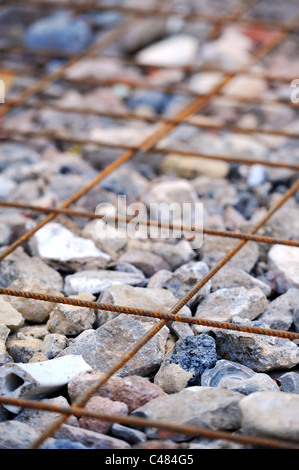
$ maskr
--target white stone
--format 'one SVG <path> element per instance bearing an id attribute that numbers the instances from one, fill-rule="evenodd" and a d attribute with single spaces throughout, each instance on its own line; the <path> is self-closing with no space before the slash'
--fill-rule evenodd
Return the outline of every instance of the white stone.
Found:
<path id="1" fill-rule="evenodd" d="M 200 94 L 204 94 L 208 93 L 219 83 L 220 83 L 223 78 L 223 74 L 218 72 L 201 72 L 193 75 L 190 80 L 189 84 L 189 88 L 192 92 Z"/>
<path id="2" fill-rule="evenodd" d="M 268 254 L 269 265 L 274 272 L 276 276 L 276 281 L 278 285 L 278 290 L 281 294 L 290 288 L 294 287 L 299 288 L 299 248 L 295 247 L 279 245 L 274 245 L 270 250 Z"/>
<path id="3" fill-rule="evenodd" d="M 6 325 L 8 328 L 13 329 L 17 328 L 23 325 L 24 321 L 24 319 L 21 313 L 16 310 L 9 302 L 1 297 L 0 298 L 0 324 Z"/>
<path id="4" fill-rule="evenodd" d="M 84 271 L 81 271 L 71 275 L 66 276 L 64 291 L 67 296 L 78 293 L 82 291 L 93 293 L 93 294 L 100 293 L 107 288 L 113 285 L 127 285 L 138 286 L 144 282 L 145 278 L 142 272 L 135 273 L 107 270 L 88 270 Z"/>
<path id="5" fill-rule="evenodd" d="M 80 355 L 68 355 L 66 356 L 42 362 L 30 363 L 25 364 L 21 363 L 16 364 L 12 363 L 3 365 L 0 370 L 1 388 L 1 394 L 7 397 L 28 399 L 43 398 L 66 385 L 72 378 L 81 373 L 92 369 Z M 10 405 L 3 405 L 5 408 L 14 413 L 19 413 L 20 407 Z"/>
<path id="6" fill-rule="evenodd" d="M 261 78 L 243 75 L 233 78 L 224 88 L 222 93 L 235 96 L 237 95 L 241 96 L 252 97 L 261 96 L 268 91 L 268 88 L 265 80 Z"/>
<path id="7" fill-rule="evenodd" d="M 69 230 L 60 224 L 52 222 L 48 224 L 36 232 L 33 238 L 32 248 L 35 254 L 39 256 L 46 261 L 61 267 L 65 266 L 76 269 L 81 265 L 93 267 L 103 267 L 112 259 L 109 255 L 98 249 L 93 241 L 77 236 Z"/>
<path id="8" fill-rule="evenodd" d="M 182 66 L 191 64 L 195 58 L 198 50 L 199 44 L 197 39 L 191 36 L 182 34 L 170 37 L 156 43 L 140 51 L 136 56 L 137 63 L 142 64 L 156 66 Z"/>

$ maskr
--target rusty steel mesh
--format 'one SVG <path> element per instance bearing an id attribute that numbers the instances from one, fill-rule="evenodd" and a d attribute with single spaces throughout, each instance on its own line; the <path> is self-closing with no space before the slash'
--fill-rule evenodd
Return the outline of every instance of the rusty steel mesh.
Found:
<path id="1" fill-rule="evenodd" d="M 43 14 L 65 8 L 77 15 L 87 12 L 119 12 L 121 20 L 110 28 L 85 50 L 79 53 L 71 53 L 38 49 L 34 50 L 19 45 L 1 44 L 0 48 L 2 75 L 31 75 L 34 79 L 31 85 L 10 96 L 0 108 L 2 127 L 0 134 L 1 141 L 25 142 L 34 139 L 44 138 L 65 146 L 84 145 L 119 149 L 120 156 L 100 171 L 96 177 L 66 200 L 60 207 L 47 207 L 0 200 L 0 207 L 22 208 L 39 216 L 37 224 L 0 252 L 0 261 L 26 242 L 41 228 L 61 214 L 67 216 L 84 217 L 89 220 L 99 217 L 91 211 L 83 211 L 73 205 L 89 192 L 99 190 L 98 185 L 103 179 L 124 164 L 139 156 L 146 157 L 147 152 L 164 155 L 175 149 L 159 145 L 163 139 L 181 124 L 191 125 L 203 130 L 267 135 L 295 139 L 299 137 L 298 133 L 279 129 L 248 127 L 207 122 L 196 118 L 196 114 L 203 109 L 216 98 L 223 98 L 223 90 L 236 77 L 246 74 L 281 83 L 290 83 L 295 77 L 285 69 L 280 76 L 256 70 L 253 66 L 258 63 L 298 29 L 299 17 L 273 19 L 263 15 L 255 15 L 255 8 L 264 1 L 232 2 L 234 8 L 227 6 L 225 14 L 217 16 L 213 11 L 207 13 L 199 8 L 191 10 L 176 8 L 176 2 L 151 2 L 145 9 L 136 2 L 119 2 L 110 7 L 108 2 L 93 1 L 87 2 L 28 0 L 25 7 Z M 260 31 L 261 39 L 247 62 L 235 70 L 211 68 L 222 73 L 222 80 L 206 94 L 198 95 L 180 82 L 163 86 L 118 76 L 112 79 L 72 78 L 67 73 L 70 68 L 84 59 L 109 58 L 122 61 L 125 68 L 135 64 L 142 69 L 142 65 L 135 63 L 133 58 L 119 57 L 113 54 L 113 46 L 135 24 L 147 17 L 173 17 L 194 23 L 207 22 L 211 26 L 210 37 L 215 37 L 226 25 L 237 24 Z M 63 297 L 58 297 L 32 292 L 21 292 L 0 286 L 0 294 L 30 298 L 35 300 L 89 307 L 94 309 L 157 318 L 159 322 L 103 374 L 100 380 L 71 406 L 63 407 L 30 400 L 15 399 L 2 396 L 0 402 L 30 408 L 60 412 L 62 417 L 39 436 L 30 448 L 36 449 L 62 425 L 70 415 L 87 416 L 133 426 L 155 427 L 169 433 L 175 432 L 212 439 L 225 439 L 251 446 L 277 448 L 298 448 L 295 443 L 280 440 L 198 428 L 194 426 L 179 426 L 168 422 L 137 417 L 94 413 L 84 408 L 89 398 L 124 365 L 171 320 L 229 329 L 298 340 L 299 333 L 185 317 L 179 313 L 183 306 L 248 242 L 299 246 L 299 240 L 266 236 L 258 233 L 272 215 L 283 206 L 285 202 L 299 190 L 299 180 L 295 179 L 292 186 L 264 216 L 249 233 L 202 228 L 205 235 L 236 238 L 236 244 L 166 313 L 139 309 Z M 133 112 L 98 111 L 87 107 L 81 108 L 52 103 L 43 92 L 58 80 L 85 90 L 97 86 L 127 85 L 132 89 L 145 89 L 182 94 L 187 104 L 174 115 L 142 116 Z M 31 130 L 5 128 L 6 117 L 20 110 L 52 109 L 58 112 L 100 116 L 117 120 L 120 125 L 130 119 L 138 120 L 155 125 L 154 131 L 138 145 L 122 144 L 92 139 L 86 137 L 60 133 L 46 128 Z M 235 165 L 248 165 L 259 164 L 274 168 L 286 168 L 298 173 L 299 164 L 289 161 L 207 154 L 176 148 L 175 153 L 183 158 L 188 155 L 229 162 Z M 240 106 L 252 102 L 260 104 L 279 104 L 296 107 L 290 100 L 266 99 L 228 94 L 224 96 Z M 194 72 L 209 69 L 199 64 L 181 67 L 183 78 Z M 61 60 L 61 64 L 53 70 L 47 72 L 46 63 L 53 57 Z M 9 69 L 10 57 L 19 58 L 18 67 L 14 70 Z M 17 7 L 21 1 L 8 2 L 2 1 L 1 8 L 9 4 Z M 26 59 L 33 57 L 32 64 Z M 192 227 L 186 228 L 192 232 Z"/>

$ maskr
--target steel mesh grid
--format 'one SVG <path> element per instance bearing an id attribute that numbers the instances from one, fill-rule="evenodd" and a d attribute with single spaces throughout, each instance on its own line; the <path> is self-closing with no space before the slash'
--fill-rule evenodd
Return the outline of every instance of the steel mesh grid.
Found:
<path id="1" fill-rule="evenodd" d="M 128 150 L 123 155 L 112 164 L 102 171 L 98 177 L 63 204 L 60 210 L 66 214 L 72 215 L 72 211 L 66 209 L 75 202 L 87 192 L 93 189 L 100 180 L 137 154 L 155 150 L 162 151 L 155 147 L 163 137 L 171 132 L 175 127 L 183 122 L 187 122 L 196 112 L 200 110 L 211 100 L 220 93 L 223 87 L 235 77 L 242 73 L 246 72 L 250 67 L 251 63 L 246 66 L 234 72 L 227 73 L 221 83 L 205 96 L 195 97 L 194 101 L 180 112 L 173 118 L 164 117 L 158 118 L 155 121 L 163 125 L 140 145 L 135 147 L 131 146 L 117 146 Z M 188 294 L 169 310 L 168 314 L 175 316 L 182 307 L 222 266 L 237 253 L 249 239 L 259 242 L 270 243 L 279 243 L 292 244 L 297 247 L 298 242 L 291 240 L 276 240 L 260 236 L 259 240 L 254 234 L 266 223 L 268 219 L 277 209 L 283 205 L 286 200 L 298 190 L 298 181 L 291 188 L 284 196 L 276 207 L 269 211 L 261 223 L 249 234 L 243 234 L 236 235 L 236 238 L 241 238 L 240 242 L 224 256 L 208 274 L 205 278 L 201 279 Z M 36 103 L 25 103 L 26 99 L 35 95 L 58 78 L 64 78 L 64 73 L 71 64 L 88 55 L 85 51 L 78 59 L 78 55 L 71 60 L 57 72 L 48 75 L 40 80 L 30 89 L 23 93 L 16 99 L 7 102 L 5 106 L 0 109 L 4 115 L 9 109 L 24 105 L 29 107 L 40 106 L 44 106 L 43 102 L 39 101 Z M 275 34 L 267 44 L 262 44 L 256 53 L 253 58 L 253 63 L 265 55 L 296 29 L 296 22 L 292 21 L 291 24 L 280 24 L 266 23 L 268 27 L 278 30 L 280 34 Z M 160 321 L 146 337 L 140 339 L 136 347 L 124 355 L 121 361 L 114 365 L 104 376 L 100 383 L 90 392 L 89 396 L 107 380 L 147 342 L 155 334 L 168 322 L 164 319 L 160 319 Z M 44 209 L 44 211 L 50 212 L 50 215 L 41 221 L 34 229 L 30 231 L 1 253 L 0 260 L 2 260 L 18 246 L 22 244 L 27 240 L 41 227 L 57 216 L 59 209 L 51 208 Z M 35 137 L 44 136 L 58 141 L 61 140 L 85 143 L 86 142 L 76 138 L 72 140 L 69 136 L 66 137 L 48 134 L 40 131 L 36 132 L 9 132 L 4 128 L 2 138 Z M 158 15 L 156 14 L 168 15 L 173 14 L 173 10 L 161 9 L 148 9 L 144 12 L 137 9 L 124 6 L 119 6 L 112 9 L 122 11 L 130 18 L 132 14 L 139 19 L 149 14 Z M 243 18 L 243 7 L 235 13 L 225 18 L 217 19 L 205 16 L 201 13 L 194 16 L 194 13 L 189 15 L 193 20 L 198 19 L 203 19 L 211 21 L 215 24 L 222 24 L 239 21 L 243 22 L 249 21 Z M 254 440 L 249 436 L 239 436 L 240 442 L 250 442 L 254 445 L 263 445 L 272 447 L 287 446 L 292 446 L 292 443 L 285 443 L 273 440 L 259 439 Z M 84 4 L 78 6 L 68 2 L 67 7 L 75 7 L 76 11 L 80 13 L 86 9 L 105 10 L 110 10 L 110 6 L 90 3 Z M 84 412 L 83 407 L 87 398 L 85 397 L 79 405 L 73 406 L 73 409 L 67 410 L 60 409 L 61 413 L 66 413 L 70 412 L 79 414 Z M 35 448 L 42 443 L 45 438 L 49 436 L 54 432 L 54 428 L 49 430 L 31 447 Z M 28 2 L 35 6 L 48 6 L 61 7 L 55 2 L 35 2 Z M 298 171 L 299 165 L 276 162 L 273 166 L 284 167 L 288 167 Z M 297 138 L 297 134 L 284 134 L 280 131 L 265 130 L 266 133 L 291 136 Z M 120 33 L 119 25 L 116 29 L 116 34 L 112 33 L 108 40 L 112 43 Z M 257 160 L 233 159 L 239 163 L 254 164 Z M 23 296 L 36 295 L 37 300 L 40 294 L 11 292 L 11 295 L 21 295 Z M 213 432 L 206 430 L 206 435 L 216 439 L 217 432 L 213 437 Z M 245 8 L 245 13 L 252 5 L 259 4 L 259 2 L 253 2 Z M 262 161 L 261 163 L 272 166 L 273 162 Z M 233 439 L 236 437 L 222 433 L 228 439 Z M 1 294 L 8 293 L 5 288 L 1 288 Z M 246 98 L 240 97 L 235 99 L 245 102 Z M 235 128 L 235 132 L 244 132 L 243 128 L 239 129 Z M 92 143 L 100 146 L 104 143 L 94 141 Z M 219 159 L 224 158 L 219 156 L 208 156 L 212 158 Z M 253 129 L 245 129 L 246 132 L 257 132 Z M 228 233 L 218 233 L 219 236 L 228 236 Z M 28 205 L 27 209 L 38 210 L 32 206 Z M 165 148 L 162 152 L 169 153 L 170 149 Z M 9 399 L 4 397 L 0 397 L 2 402 Z M 94 113 L 94 110 L 88 109 L 84 111 Z M 188 14 L 183 14 L 184 18 L 189 19 Z M 140 82 L 132 86 L 140 87 Z M 33 405 L 37 407 L 37 403 L 32 402 Z M 63 418 L 58 426 L 66 419 Z M 184 156 L 184 151 L 181 151 L 182 157 Z M 299 336 L 295 334 L 294 338 L 298 338 Z M 129 118 L 126 114 L 123 118 Z M 201 435 L 205 435 L 203 429 Z M 183 320 L 176 317 L 178 321 Z M 122 417 L 114 418 L 120 420 Z M 165 422 L 165 429 L 168 429 Z M 201 128 L 201 123 L 197 125 Z M 266 334 L 264 331 L 259 333 Z M 68 414 L 63 415 L 67 418 Z M 94 51 L 92 49 L 91 57 Z M 199 157 L 204 155 L 198 154 Z M 141 119 L 139 115 L 137 119 Z M 195 429 L 192 433 L 196 433 Z M 265 23 L 260 23 L 264 26 Z"/>

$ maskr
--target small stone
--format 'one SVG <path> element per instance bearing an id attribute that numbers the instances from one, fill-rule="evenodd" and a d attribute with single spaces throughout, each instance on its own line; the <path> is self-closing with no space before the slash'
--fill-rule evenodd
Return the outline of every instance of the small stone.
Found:
<path id="1" fill-rule="evenodd" d="M 186 449 L 188 448 L 188 444 L 184 443 L 177 443 L 170 440 L 159 439 L 159 440 L 152 439 L 150 440 L 145 441 L 147 442 L 142 442 L 135 445 L 131 448 L 138 449 L 155 449 L 153 450 L 160 449 Z"/>
<path id="2" fill-rule="evenodd" d="M 8 420 L 0 423 L 0 449 L 25 449 L 32 444 L 39 437 L 39 433 L 31 426 L 25 423 L 14 420 Z M 45 446 L 49 443 L 53 443 L 54 439 L 47 439 L 44 443 Z M 43 448 L 43 444 L 41 447 Z"/>
<path id="3" fill-rule="evenodd" d="M 14 418 L 14 421 L 21 422 L 27 424 L 39 432 L 43 432 L 47 429 L 58 420 L 62 415 L 58 412 L 26 408 L 21 410 L 19 414 Z M 61 396 L 57 397 L 48 399 L 42 399 L 41 403 L 66 407 L 70 406 L 65 397 Z M 78 419 L 74 416 L 70 416 L 67 421 L 67 424 L 75 426 L 78 426 Z"/>
<path id="4" fill-rule="evenodd" d="M 135 375 L 130 375 L 132 376 L 124 377 L 112 376 L 103 386 L 97 389 L 94 396 L 100 396 L 125 403 L 128 407 L 129 413 L 153 399 L 165 396 L 165 392 L 160 387 L 153 383 L 147 378 Z M 89 371 L 78 375 L 68 383 L 68 393 L 72 403 L 76 401 L 80 395 L 85 393 L 91 387 L 102 377 L 101 373 L 93 371 Z"/>
<path id="5" fill-rule="evenodd" d="M 21 313 L 14 308 L 10 303 L 10 302 L 2 298 L 2 295 L 0 298 L 0 324 L 6 325 L 9 329 L 16 329 L 23 325 L 24 321 L 24 319 Z"/>
<path id="6" fill-rule="evenodd" d="M 227 288 L 220 289 L 210 294 L 198 305 L 195 316 L 199 318 L 207 319 L 225 322 L 231 322 L 235 316 L 252 320 L 258 317 L 262 313 L 264 312 L 268 305 L 267 298 L 260 288 L 247 289 L 243 287 L 235 287 L 237 288 L 225 289 Z"/>
<path id="7" fill-rule="evenodd" d="M 226 288 L 245 287 L 246 289 L 250 289 L 258 287 L 262 290 L 267 297 L 271 294 L 271 287 L 267 284 L 259 279 L 252 276 L 242 268 L 237 268 L 227 266 L 223 266 L 213 277 L 212 282 L 212 291 L 215 291 L 219 289 Z"/>
<path id="8" fill-rule="evenodd" d="M 140 251 L 136 250 L 130 250 L 121 255 L 118 262 L 123 263 L 123 262 L 132 264 L 143 272 L 146 277 L 150 277 L 158 271 L 162 269 L 167 270 L 171 270 L 171 269 L 167 262 L 162 258 L 156 254 L 149 252 Z"/>
<path id="9" fill-rule="evenodd" d="M 34 353 L 32 357 L 29 359 L 28 363 L 41 362 L 48 360 L 48 358 L 43 352 L 39 352 Z"/>
<path id="10" fill-rule="evenodd" d="M 294 393 L 299 394 L 299 374 L 296 372 L 288 372 L 280 376 L 281 389 L 283 392 L 290 393 Z"/>
<path id="11" fill-rule="evenodd" d="M 216 364 L 217 359 L 215 341 L 212 337 L 203 334 L 196 336 L 189 336 L 177 341 L 173 350 L 165 358 L 158 372 L 155 377 L 154 382 L 162 388 L 167 393 L 174 393 L 180 391 L 187 386 L 200 385 L 200 378 L 204 371 L 212 367 Z M 173 379 L 169 385 L 169 365 L 176 364 L 177 365 L 189 374 L 182 374 L 176 367 L 176 375 L 178 375 L 180 380 L 178 384 L 173 383 Z"/>
<path id="12" fill-rule="evenodd" d="M 0 199 L 7 199 L 13 192 L 17 187 L 17 183 L 14 181 L 8 178 L 1 175 L 0 176 Z"/>
<path id="13" fill-rule="evenodd" d="M 77 294 L 83 290 L 95 294 L 99 294 L 107 288 L 113 285 L 119 285 L 128 284 L 133 286 L 137 286 L 143 284 L 145 277 L 141 271 L 135 272 L 130 272 L 106 270 L 85 270 L 65 277 L 65 282 L 64 291 L 67 296 Z"/>
<path id="14" fill-rule="evenodd" d="M 94 396 L 89 399 L 85 406 L 85 408 L 89 411 L 100 413 L 115 414 L 128 415 L 128 408 L 126 404 L 122 402 L 117 401 L 113 401 L 108 398 L 103 397 L 99 396 Z M 108 433 L 112 426 L 112 422 L 110 422 L 86 416 L 79 419 L 79 426 L 82 428 L 97 432 L 104 434 Z"/>
<path id="15" fill-rule="evenodd" d="M 0 282 L 2 286 L 9 287 L 13 281 L 20 277 L 33 279 L 38 282 L 52 288 L 58 292 L 62 292 L 63 286 L 63 281 L 61 275 L 54 269 L 49 266 L 38 257 L 31 257 L 26 254 L 22 247 L 18 247 L 15 251 L 7 256 L 0 264 Z"/>
<path id="16" fill-rule="evenodd" d="M 177 393 L 186 388 L 189 382 L 193 377 L 193 371 L 187 371 L 178 364 L 174 363 L 170 363 L 162 366 L 159 370 L 154 379 L 154 383 L 160 387 L 168 394 Z"/>
<path id="17" fill-rule="evenodd" d="M 252 165 L 252 166 L 249 173 L 247 181 L 248 186 L 252 188 L 256 187 L 262 184 L 266 181 L 267 176 L 265 171 L 264 166 L 256 164 L 257 165 Z"/>
<path id="18" fill-rule="evenodd" d="M 41 352 L 46 355 L 47 359 L 52 359 L 62 350 L 68 345 L 68 340 L 66 336 L 55 333 L 53 334 L 47 334 L 44 339 L 41 348 Z"/>
<path id="19" fill-rule="evenodd" d="M 52 443 L 47 444 L 42 448 L 47 449 L 87 449 L 89 448 L 85 446 L 79 442 L 73 442 L 68 439 L 54 439 L 56 440 Z"/>
<path id="20" fill-rule="evenodd" d="M 180 240 L 174 245 L 169 243 L 159 242 L 152 242 L 149 240 L 145 241 L 135 240 L 128 240 L 127 249 L 149 251 L 163 258 L 166 262 L 171 268 L 173 270 L 190 261 L 196 257 L 196 252 L 192 248 L 191 244 L 187 240 Z"/>
<path id="21" fill-rule="evenodd" d="M 93 241 L 77 236 L 67 229 L 58 223 L 52 222 L 47 225 L 36 232 L 31 241 L 31 247 L 35 254 L 39 256 L 54 267 L 63 270 L 78 270 L 83 267 L 92 269 L 95 268 L 105 268 L 108 263 L 111 259 L 109 255 L 103 252 L 96 247 Z"/>
<path id="22" fill-rule="evenodd" d="M 236 391 L 248 395 L 257 391 L 279 391 L 279 388 L 277 384 L 269 375 L 261 373 L 256 373 L 251 369 L 241 364 L 225 360 L 219 360 L 213 368 L 205 370 L 201 377 L 201 385 L 206 386 L 224 388 Z"/>
<path id="23" fill-rule="evenodd" d="M 183 178 L 192 179 L 197 177 L 203 175 L 214 178 L 223 178 L 227 176 L 229 172 L 230 167 L 228 163 L 221 161 L 216 161 L 206 158 L 201 158 L 190 156 L 185 156 L 174 154 L 170 154 L 163 158 L 161 165 L 161 169 L 162 173 L 171 174 L 175 174 Z"/>
<path id="24" fill-rule="evenodd" d="M 240 363 L 250 368 L 256 372 L 265 372 L 278 369 L 290 369 L 299 363 L 299 350 L 296 344 L 287 339 L 256 334 L 253 335 L 248 333 L 216 329 L 214 330 L 215 336 L 217 354 L 224 359 Z M 256 322 L 249 322 L 254 327 Z M 264 323 L 256 326 L 262 325 L 265 327 Z"/>
<path id="25" fill-rule="evenodd" d="M 192 92 L 199 94 L 204 94 L 208 93 L 217 85 L 223 80 L 223 74 L 218 72 L 201 72 L 193 74 L 189 82 L 188 86 Z"/>
<path id="26" fill-rule="evenodd" d="M 242 428 L 245 433 L 253 435 L 299 442 L 299 396 L 292 393 L 283 393 L 282 392 L 256 392 L 242 399 L 239 403 Z"/>
<path id="27" fill-rule="evenodd" d="M 132 445 L 132 444 L 136 444 L 140 442 L 144 442 L 148 439 L 145 433 L 141 431 L 116 423 L 114 423 L 111 428 L 111 432 L 115 437 L 123 440 L 127 442 Z"/>
<path id="28" fill-rule="evenodd" d="M 42 342 L 40 339 L 36 339 L 31 337 L 27 337 L 21 334 L 17 334 L 8 338 L 6 344 L 7 350 L 10 355 L 16 363 L 20 362 L 23 363 L 27 363 L 33 356 L 36 352 L 41 352 Z"/>
<path id="29" fill-rule="evenodd" d="M 194 60 L 196 56 L 198 48 L 198 40 L 192 36 L 184 35 L 177 35 L 162 40 L 149 46 L 137 53 L 136 58 L 137 63 L 152 66 L 179 66 L 190 65 Z"/>
<path id="30" fill-rule="evenodd" d="M 7 296 L 6 298 L 14 308 L 20 312 L 25 320 L 36 323 L 44 323 L 49 317 L 50 313 L 53 309 L 53 303 L 44 301 L 39 301 L 35 299 L 28 299 L 20 297 Z M 15 290 L 25 291 L 38 293 L 55 296 L 62 296 L 62 293 L 57 291 L 50 287 L 48 287 L 34 279 L 21 276 L 16 279 L 10 286 L 10 289 Z"/>
<path id="31" fill-rule="evenodd" d="M 130 445 L 126 442 L 122 440 L 103 434 L 79 427 L 71 426 L 67 424 L 64 424 L 55 432 L 54 437 L 57 439 L 67 439 L 73 442 L 79 442 L 85 446 L 89 449 L 129 449 Z"/>
<path id="32" fill-rule="evenodd" d="M 7 245 L 9 244 L 12 233 L 12 231 L 11 227 L 8 226 L 3 223 L 0 222 L 0 246 L 3 245 Z"/>
<path id="33" fill-rule="evenodd" d="M 209 270 L 207 264 L 201 261 L 191 261 L 183 265 L 174 271 L 174 272 L 168 280 L 164 282 L 162 287 L 172 292 L 177 298 L 181 298 L 183 296 L 202 278 L 207 274 Z M 187 304 L 190 308 L 196 306 L 201 299 L 209 294 L 211 289 L 211 281 L 208 281 L 192 298 Z"/>
<path id="34" fill-rule="evenodd" d="M 289 330 L 294 320 L 294 313 L 298 307 L 299 303 L 299 289 L 291 288 L 286 293 L 279 296 L 271 302 L 265 312 L 259 316 L 259 320 L 268 324 L 270 328 L 274 329 L 283 330 Z"/>
<path id="35" fill-rule="evenodd" d="M 211 268 L 216 265 L 217 262 L 231 249 L 236 245 L 236 241 L 232 239 L 228 239 L 221 237 L 210 235 L 208 236 L 204 235 L 202 247 L 200 248 L 201 260 L 207 264 Z M 229 266 L 240 268 L 250 273 L 258 260 L 259 256 L 259 249 L 258 244 L 251 242 L 247 242 L 238 253 L 237 252 L 229 262 Z"/>
<path id="36" fill-rule="evenodd" d="M 167 30 L 167 26 L 166 22 L 164 18 L 145 18 L 132 27 L 124 36 L 121 43 L 121 47 L 124 52 L 128 54 L 134 54 L 140 49 L 144 48 L 150 44 L 164 36 Z"/>
<path id="37" fill-rule="evenodd" d="M 35 48 L 50 49 L 65 50 L 63 51 L 78 52 L 84 50 L 90 43 L 92 38 L 92 34 L 88 23 L 82 18 L 73 18 L 69 12 L 57 12 L 50 16 L 40 19 L 35 22 L 27 29 L 24 41 L 25 46 Z"/>
<path id="38" fill-rule="evenodd" d="M 233 78 L 223 89 L 223 93 L 226 94 L 236 96 L 256 97 L 263 96 L 263 94 L 267 93 L 268 89 L 267 84 L 265 79 L 260 78 L 247 75 L 240 75 Z"/>
<path id="39" fill-rule="evenodd" d="M 78 336 L 81 332 L 92 328 L 94 324 L 96 319 L 96 315 L 93 309 L 86 307 L 82 307 L 65 304 L 56 304 L 50 315 L 49 319 L 47 323 L 47 328 L 50 333 L 56 333 L 60 335 L 71 336 Z M 71 298 L 77 299 L 81 300 L 81 296 L 79 294 L 76 296 L 71 296 Z"/>
<path id="40" fill-rule="evenodd" d="M 182 178 L 168 181 L 160 181 L 151 186 L 144 196 L 143 195 L 142 201 L 147 207 L 150 211 L 151 218 L 157 219 L 159 215 L 158 209 L 153 204 L 165 203 L 170 204 L 175 202 L 181 205 L 184 203 L 192 203 L 200 202 L 190 182 Z M 161 214 L 161 220 L 163 220 L 163 214 Z M 169 216 L 169 212 L 167 215 Z"/>
<path id="41" fill-rule="evenodd" d="M 157 320 L 149 320 L 146 318 L 137 318 L 121 314 L 95 330 L 93 329 L 86 330 L 79 334 L 69 346 L 59 353 L 56 357 L 60 357 L 71 354 L 81 355 L 84 359 L 95 371 L 104 372 L 122 357 L 125 351 L 129 351 L 131 347 L 157 323 Z M 116 373 L 122 376 L 135 374 L 145 376 L 152 373 L 157 370 L 163 359 L 165 351 L 165 346 L 169 330 L 165 325 L 141 350 Z"/>
<path id="42" fill-rule="evenodd" d="M 276 278 L 277 286 L 277 290 L 279 293 L 283 293 L 290 288 L 294 287 L 299 289 L 299 278 L 298 274 L 299 270 L 299 248 L 295 247 L 286 246 L 280 245 L 274 245 L 270 250 L 268 254 L 268 259 L 270 268 L 274 271 Z"/>
<path id="43" fill-rule="evenodd" d="M 148 288 L 127 286 L 123 285 L 124 286 L 112 286 L 102 292 L 98 300 L 100 303 L 131 307 L 132 308 L 139 308 L 142 304 L 142 309 L 156 311 L 167 312 L 177 303 L 178 299 L 170 290 L 159 288 Z M 108 320 L 117 316 L 117 313 L 113 313 L 108 311 L 99 310 L 97 314 L 97 321 L 98 325 L 103 325 Z M 188 306 L 184 306 L 179 313 L 187 316 L 191 316 L 191 312 Z"/>
<path id="44" fill-rule="evenodd" d="M 172 272 L 168 270 L 159 270 L 150 278 L 147 284 L 147 288 L 163 288 L 164 283 L 168 281 L 172 276 Z"/>
<path id="45" fill-rule="evenodd" d="M 21 338 L 21 335 L 27 337 L 32 337 L 36 339 L 39 339 L 43 340 L 47 334 L 49 334 L 48 330 L 47 329 L 46 324 L 35 324 L 29 325 L 25 324 L 25 325 L 19 328 L 17 332 L 17 333 Z"/>
<path id="46" fill-rule="evenodd" d="M 146 404 L 136 409 L 131 415 L 143 416 L 150 419 L 155 419 L 164 420 L 178 425 L 189 424 L 202 428 L 202 427 L 217 430 L 237 430 L 240 426 L 240 421 L 239 402 L 244 396 L 240 393 L 228 390 L 209 387 L 197 386 L 193 386 L 176 393 L 152 400 Z M 147 429 L 146 432 L 150 439 L 159 437 L 159 430 Z M 171 437 L 174 441 L 186 440 L 184 436 L 176 434 Z"/>

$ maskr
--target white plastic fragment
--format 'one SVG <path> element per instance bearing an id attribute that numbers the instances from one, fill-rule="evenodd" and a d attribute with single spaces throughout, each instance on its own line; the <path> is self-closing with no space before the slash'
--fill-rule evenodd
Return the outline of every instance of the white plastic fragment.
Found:
<path id="1" fill-rule="evenodd" d="M 5 364 L 0 368 L 1 392 L 3 396 L 14 398 L 33 399 L 38 399 L 46 397 L 65 385 L 73 378 L 79 374 L 92 369 L 80 355 L 68 355 L 61 357 L 46 361 L 33 363 L 11 363 Z M 3 404 L 6 409 L 14 413 L 18 413 L 21 407 Z"/>

